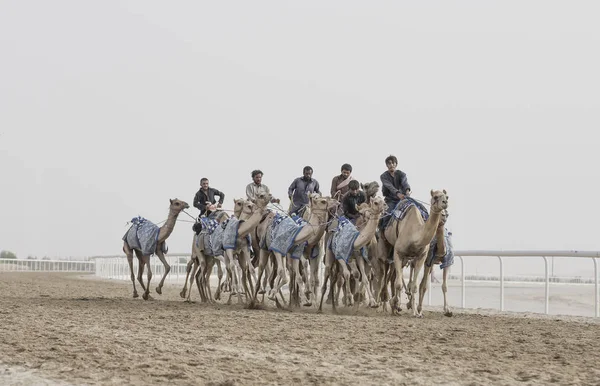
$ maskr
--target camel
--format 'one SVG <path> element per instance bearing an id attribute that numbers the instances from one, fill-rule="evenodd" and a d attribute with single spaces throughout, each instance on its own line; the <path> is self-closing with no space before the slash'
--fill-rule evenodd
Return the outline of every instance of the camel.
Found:
<path id="1" fill-rule="evenodd" d="M 427 221 L 424 221 L 419 209 L 414 205 L 407 208 L 405 216 L 401 221 L 394 218 L 390 221 L 390 225 L 384 230 L 385 241 L 380 238 L 378 245 L 379 258 L 387 259 L 388 253 L 386 243 L 393 245 L 393 262 L 395 270 L 395 279 L 392 303 L 392 309 L 398 312 L 401 308 L 401 291 L 404 266 L 414 262 L 414 269 L 410 278 L 408 286 L 410 307 L 413 311 L 413 316 L 422 318 L 422 300 L 426 286 L 421 286 L 419 295 L 420 299 L 418 307 L 415 307 L 415 299 L 417 279 L 428 252 L 429 246 L 435 235 L 443 212 L 448 206 L 448 197 L 445 190 L 439 191 L 431 191 L 431 212 Z"/>
<path id="2" fill-rule="evenodd" d="M 270 194 L 259 193 L 253 202 L 247 200 L 245 205 L 249 210 L 249 216 L 244 216 L 239 224 L 237 231 L 237 236 L 234 248 L 228 247 L 225 248 L 225 260 L 228 266 L 228 272 L 232 269 L 231 265 L 237 255 L 241 270 L 241 276 L 240 281 L 243 286 L 246 299 L 250 298 L 252 301 L 254 290 L 250 274 L 250 266 L 251 262 L 250 251 L 250 245 L 248 242 L 247 236 L 252 234 L 258 226 L 266 211 L 266 207 L 273 200 Z M 231 297 L 234 295 L 232 290 L 227 304 L 231 303 Z M 241 302 L 240 288 L 238 288 L 237 293 Z"/>
<path id="3" fill-rule="evenodd" d="M 360 249 L 376 243 L 375 239 L 375 235 L 380 217 L 386 208 L 386 205 L 382 198 L 376 197 L 371 200 L 369 204 L 364 203 L 360 205 L 359 210 L 361 216 L 361 220 L 357 221 L 358 225 L 359 233 L 352 245 L 352 255 L 356 257 L 356 265 L 359 267 L 355 271 L 355 278 L 359 280 L 359 292 L 365 289 L 369 292 L 370 298 L 374 298 L 369 286 L 367 272 L 365 268 L 365 262 L 362 256 L 360 256 Z M 351 305 L 353 301 L 350 285 L 350 272 L 348 269 L 348 264 L 343 259 L 339 260 L 333 255 L 332 249 L 328 246 L 326 250 L 324 279 L 321 294 L 321 299 L 318 311 L 321 312 L 324 298 L 327 288 L 327 282 L 330 277 L 331 279 L 332 304 L 335 311 L 335 299 L 336 275 L 332 270 L 337 261 L 337 270 L 343 278 L 345 285 L 347 300 L 346 304 Z M 377 249 L 370 247 L 369 252 L 374 253 Z"/>
<path id="4" fill-rule="evenodd" d="M 369 204 L 373 198 L 375 198 L 377 193 L 378 193 L 380 186 L 378 182 L 376 181 L 372 181 L 372 182 L 361 184 L 361 189 L 365 192 L 366 198 L 366 203 Z"/>
<path id="5" fill-rule="evenodd" d="M 269 250 L 270 246 L 265 246 L 260 248 L 259 253 L 260 253 L 258 269 L 258 283 L 260 282 L 269 256 L 274 256 L 274 269 L 277 269 L 273 287 L 269 294 L 269 298 L 278 305 L 286 302 L 280 290 L 288 281 L 286 273 L 286 265 L 290 271 L 290 278 L 301 278 L 300 271 L 300 260 L 292 258 L 290 253 L 286 256 L 278 252 Z M 329 197 L 322 197 L 318 194 L 314 193 L 309 196 L 309 218 L 306 224 L 299 231 L 294 240 L 294 245 L 299 245 L 305 242 L 315 245 L 322 236 L 327 222 L 327 211 L 339 202 Z M 266 216 L 269 220 L 268 224 L 262 223 L 260 228 L 263 233 L 259 236 L 264 236 L 270 229 L 275 215 Z M 292 297 L 292 292 L 296 290 L 293 282 L 290 286 L 290 300 Z M 258 284 L 254 296 L 255 300 L 260 287 Z M 302 281 L 299 279 L 298 283 L 302 288 Z M 303 289 L 299 288 L 299 293 L 303 294 Z M 281 298 L 281 302 L 279 301 L 278 294 Z M 310 304 L 305 301 L 305 305 Z"/>
<path id="6" fill-rule="evenodd" d="M 172 232 L 179 214 L 182 210 L 190 208 L 186 202 L 176 199 L 170 199 L 169 215 L 166 221 L 158 230 L 158 235 L 155 250 L 151 253 L 143 254 L 142 250 L 137 248 L 131 247 L 127 241 L 127 235 L 131 232 L 137 231 L 132 226 L 123 238 L 123 250 L 127 257 L 128 263 L 130 268 L 131 278 L 133 285 L 133 298 L 139 297 L 135 284 L 135 278 L 133 270 L 133 253 L 135 252 L 139 262 L 137 278 L 144 292 L 142 296 L 144 300 L 152 299 L 149 294 L 150 290 L 150 282 L 152 277 L 152 273 L 150 263 L 150 256 L 154 253 L 158 256 L 164 267 L 164 273 L 156 290 L 159 295 L 162 294 L 162 289 L 166 277 L 170 271 L 170 267 L 165 258 L 164 252 L 165 248 L 165 242 Z M 142 278 L 144 266 L 147 266 L 147 285 L 145 286 Z"/>
<path id="7" fill-rule="evenodd" d="M 180 296 L 190 303 L 191 291 L 187 292 L 188 279 L 189 279 L 190 289 L 195 278 L 197 271 L 201 265 L 201 260 L 203 260 L 205 267 L 209 265 L 212 267 L 215 263 L 218 265 L 219 273 L 219 284 L 223 276 L 223 273 L 221 267 L 221 262 L 218 258 L 214 261 L 215 258 L 208 259 L 203 253 L 197 245 L 197 241 L 198 237 L 203 237 L 203 233 L 197 234 L 194 232 L 191 255 L 186 267 L 186 277 L 183 289 L 180 293 Z M 226 212 L 218 209 L 215 212 L 215 219 L 221 224 L 229 218 Z M 234 200 L 234 216 L 242 211 L 243 200 L 238 201 Z M 200 291 L 200 295 L 203 302 L 209 301 L 204 291 Z M 220 284 L 215 297 L 218 301 L 220 294 Z M 210 260 L 210 265 L 205 261 Z M 196 227 L 201 224 L 196 223 Z"/>
<path id="8" fill-rule="evenodd" d="M 420 301 L 422 301 L 422 297 L 428 289 L 429 278 L 434 266 L 444 263 L 445 258 L 449 257 L 448 253 L 452 253 L 452 246 L 450 238 L 447 234 L 445 226 L 448 216 L 447 209 L 441 212 L 441 218 L 438 226 L 436 232 L 434 239 L 431 243 L 430 248 L 436 245 L 435 254 L 431 256 L 432 252 L 431 248 L 428 257 L 428 263 L 431 258 L 430 264 L 425 264 L 423 278 L 422 276 L 420 287 L 424 288 L 423 295 L 420 295 Z M 443 269 L 443 280 L 441 288 L 442 290 L 444 302 L 443 311 L 445 316 L 451 317 L 453 315 L 449 308 L 447 300 L 447 278 L 452 261 L 446 264 Z M 411 265 L 411 270 L 414 269 L 414 265 Z"/>

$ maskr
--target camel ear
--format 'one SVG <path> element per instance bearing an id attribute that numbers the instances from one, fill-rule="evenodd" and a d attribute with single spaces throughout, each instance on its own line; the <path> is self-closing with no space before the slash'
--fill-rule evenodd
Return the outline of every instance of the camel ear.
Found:
<path id="1" fill-rule="evenodd" d="M 173 202 L 172 198 L 171 200 L 170 198 L 170 204 L 174 203 Z"/>
<path id="2" fill-rule="evenodd" d="M 434 194 L 433 188 L 430 192 L 430 193 L 433 198 Z"/>
<path id="3" fill-rule="evenodd" d="M 443 192 L 446 196 L 447 194 L 447 193 L 445 189 L 444 188 Z"/>

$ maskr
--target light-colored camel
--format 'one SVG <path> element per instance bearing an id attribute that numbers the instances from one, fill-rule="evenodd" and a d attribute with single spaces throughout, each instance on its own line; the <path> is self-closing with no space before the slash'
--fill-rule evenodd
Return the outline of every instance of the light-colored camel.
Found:
<path id="1" fill-rule="evenodd" d="M 285 304 L 285 300 L 281 292 L 281 288 L 289 281 L 286 274 L 286 266 L 290 271 L 290 276 L 301 278 L 300 273 L 300 259 L 292 259 L 291 255 L 284 256 L 279 253 L 261 247 L 258 270 L 258 283 L 260 283 L 268 257 L 272 254 L 274 258 L 274 268 L 276 271 L 273 287 L 269 294 L 269 299 L 276 301 L 277 305 Z M 307 222 L 297 235 L 294 241 L 294 246 L 307 242 L 314 244 L 322 237 L 327 221 L 327 214 L 329 209 L 339 203 L 329 197 L 322 197 L 318 194 L 311 194 L 309 197 L 309 205 L 310 214 Z M 265 232 L 269 230 L 275 214 L 269 216 L 259 228 L 260 231 Z M 257 285 L 256 291 L 254 295 L 255 300 L 261 285 Z M 290 293 L 296 290 L 294 285 L 290 284 Z M 298 280 L 298 285 L 302 287 L 302 281 Z M 298 292 L 302 294 L 304 288 L 300 288 Z M 264 232 L 259 236 L 264 236 Z"/>
<path id="2" fill-rule="evenodd" d="M 354 258 L 357 269 L 355 269 L 355 278 L 360 282 L 355 291 L 361 292 L 366 289 L 370 296 L 370 300 L 374 297 L 370 290 L 367 271 L 365 268 L 365 262 L 363 258 L 360 254 L 360 249 L 375 243 L 375 235 L 380 217 L 386 208 L 386 205 L 383 199 L 379 197 L 374 197 L 369 204 L 363 203 L 358 208 L 361 215 L 361 220 L 357 221 L 358 225 L 359 233 L 353 244 L 352 251 L 352 255 L 350 259 Z M 335 311 L 335 298 L 336 278 L 339 274 L 343 279 L 345 286 L 347 299 L 346 304 L 351 306 L 353 302 L 353 297 L 350 286 L 350 272 L 347 264 L 344 260 L 336 260 L 331 248 L 326 248 L 324 278 L 321 294 L 321 301 L 319 307 L 319 311 L 321 311 L 327 288 L 327 281 L 331 277 L 331 288 L 333 300 L 332 305 Z M 368 252 L 373 253 L 377 250 L 372 247 Z M 333 265 L 337 262 L 337 268 L 332 272 Z"/>
<path id="3" fill-rule="evenodd" d="M 197 271 L 201 265 L 201 261 L 203 261 L 203 266 L 206 267 L 210 266 L 212 268 L 215 263 L 218 265 L 219 273 L 219 285 L 215 297 L 218 301 L 220 294 L 221 282 L 223 275 L 221 267 L 221 262 L 218 258 L 212 257 L 206 257 L 203 253 L 197 242 L 199 237 L 203 237 L 203 233 L 196 234 L 194 231 L 193 241 L 191 251 L 191 255 L 186 267 L 186 277 L 183 289 L 180 293 L 180 296 L 190 302 L 191 288 L 195 280 Z M 229 218 L 226 212 L 221 210 L 217 209 L 215 219 L 221 224 Z M 238 202 L 234 200 L 234 216 L 242 212 L 243 199 Z M 203 302 L 207 302 L 209 298 L 203 288 L 199 288 L 202 303 Z M 189 278 L 190 292 L 187 291 L 188 280 Z"/>
<path id="4" fill-rule="evenodd" d="M 159 229 L 157 244 L 154 253 L 158 256 L 164 267 L 164 273 L 156 290 L 157 294 L 162 294 L 162 289 L 164 281 L 170 270 L 170 266 L 166 260 L 163 251 L 163 245 L 172 232 L 179 214 L 182 210 L 190 208 L 186 202 L 176 199 L 170 199 L 169 215 L 167 220 Z M 145 301 L 151 298 L 149 294 L 150 290 L 150 282 L 152 277 L 152 273 L 150 263 L 150 255 L 143 255 L 140 250 L 131 248 L 125 240 L 122 247 L 127 257 L 128 263 L 130 268 L 131 278 L 133 285 L 133 297 L 136 298 L 139 296 L 136 289 L 135 282 L 135 278 L 133 268 L 133 253 L 135 253 L 138 259 L 138 280 L 144 292 L 142 296 Z M 144 266 L 147 266 L 147 285 L 145 286 L 142 278 Z"/>
<path id="5" fill-rule="evenodd" d="M 448 197 L 445 190 L 441 191 L 431 191 L 431 208 L 428 220 L 424 221 L 418 208 L 414 205 L 408 208 L 404 218 L 400 222 L 393 218 L 390 225 L 384 230 L 385 242 L 393 243 L 393 258 L 396 277 L 392 302 L 392 309 L 398 312 L 401 308 L 401 293 L 403 273 L 403 267 L 414 262 L 414 269 L 408 284 L 409 298 L 414 316 L 422 317 L 422 299 L 424 292 L 424 288 L 420 288 L 420 299 L 418 308 L 415 307 L 415 298 L 417 283 L 417 279 L 428 252 L 429 246 L 435 235 L 442 213 L 448 206 Z M 387 248 L 379 248 L 380 257 L 387 258 Z M 379 245 L 383 244 L 381 238 Z"/>
<path id="6" fill-rule="evenodd" d="M 441 264 L 447 253 L 445 238 L 445 224 L 447 220 L 448 214 L 447 210 L 442 211 L 440 221 L 435 236 L 435 240 L 437 248 L 431 266 L 426 265 L 425 263 L 423 276 L 420 284 L 420 288 L 424 288 L 423 295 L 420 295 L 420 302 L 422 302 L 422 297 L 428 289 L 430 278 L 430 274 L 435 265 Z M 447 278 L 450 267 L 447 266 L 443 268 L 443 280 L 441 288 L 442 290 L 444 302 L 443 310 L 445 316 L 452 316 L 452 313 L 449 308 L 447 300 Z M 414 268 L 414 264 L 411 264 L 411 273 Z M 448 245 L 449 248 L 452 248 L 452 245 Z"/>
<path id="7" fill-rule="evenodd" d="M 234 261 L 236 257 L 241 269 L 241 277 L 239 281 L 243 287 L 246 299 L 253 299 L 254 289 L 251 278 L 250 266 L 251 262 L 250 251 L 250 245 L 246 236 L 253 234 L 267 210 L 267 205 L 273 200 L 270 194 L 259 193 L 253 201 L 246 201 L 246 204 L 251 211 L 249 217 L 242 218 L 244 221 L 240 223 L 237 232 L 236 246 L 235 249 L 225 249 L 225 261 L 229 264 Z M 237 293 L 241 302 L 241 296 L 239 287 Z M 229 298 L 228 305 L 231 301 L 232 293 Z"/>

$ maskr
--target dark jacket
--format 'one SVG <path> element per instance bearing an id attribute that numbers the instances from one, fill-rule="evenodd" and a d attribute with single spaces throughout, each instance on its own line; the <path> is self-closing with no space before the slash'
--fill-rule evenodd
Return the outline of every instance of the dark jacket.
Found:
<path id="1" fill-rule="evenodd" d="M 396 194 L 399 192 L 403 194 L 410 190 L 410 186 L 407 180 L 407 177 L 405 173 L 399 170 L 396 170 L 393 177 L 388 171 L 383 173 L 380 177 L 382 184 L 382 193 L 386 202 L 395 202 L 400 201 Z M 394 208 L 390 208 L 391 211 Z"/>
<path id="2" fill-rule="evenodd" d="M 359 204 L 366 202 L 366 195 L 363 191 L 359 191 L 356 195 L 352 195 L 350 192 L 345 195 L 342 202 L 343 206 L 344 215 L 350 219 L 356 219 L 359 215 L 357 208 Z"/>
<path id="3" fill-rule="evenodd" d="M 313 178 L 306 180 L 302 177 L 299 177 L 294 180 L 288 189 L 288 196 L 291 197 L 291 204 L 290 213 L 296 212 L 300 209 L 305 206 L 309 203 L 308 195 L 311 193 L 321 193 L 319 189 L 319 184 L 317 180 Z"/>
<path id="4" fill-rule="evenodd" d="M 218 204 L 223 204 L 225 195 L 223 193 L 216 189 L 209 187 L 207 192 L 205 192 L 201 189 L 197 192 L 194 198 L 193 206 L 199 209 L 201 214 L 205 214 L 206 210 L 206 203 L 207 201 L 212 204 L 216 204 L 215 196 L 219 196 Z"/>

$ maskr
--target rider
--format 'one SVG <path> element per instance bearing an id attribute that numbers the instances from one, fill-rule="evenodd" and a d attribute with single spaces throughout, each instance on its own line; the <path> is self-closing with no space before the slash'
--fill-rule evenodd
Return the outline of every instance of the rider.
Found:
<path id="1" fill-rule="evenodd" d="M 332 180 L 330 192 L 331 192 L 331 197 L 339 200 L 337 201 L 341 201 L 342 197 L 349 191 L 349 182 L 353 180 L 353 177 L 351 176 L 352 168 L 353 167 L 349 164 L 346 163 L 341 166 L 341 174 L 334 177 Z"/>
<path id="2" fill-rule="evenodd" d="M 343 198 L 342 202 L 344 215 L 353 223 L 356 224 L 356 220 L 359 216 L 359 213 L 357 207 L 362 203 L 366 202 L 366 195 L 363 191 L 359 190 L 360 186 L 359 181 L 353 180 L 348 183 L 349 190 Z"/>
<path id="3" fill-rule="evenodd" d="M 263 172 L 260 170 L 253 170 L 251 174 L 253 182 L 246 186 L 246 195 L 249 200 L 255 200 L 258 194 L 262 193 L 266 194 L 270 194 L 270 190 L 267 185 L 262 184 L 262 180 Z M 281 201 L 278 199 L 272 198 L 270 203 L 278 203 Z"/>
<path id="4" fill-rule="evenodd" d="M 392 212 L 400 201 L 406 197 L 410 196 L 411 190 L 409 183 L 408 183 L 406 174 L 400 170 L 396 170 L 398 163 L 397 159 L 394 155 L 390 155 L 384 160 L 387 167 L 387 171 L 383 173 L 380 177 L 382 184 L 382 194 L 390 212 Z M 381 221 L 380 228 L 384 229 L 390 219 L 390 215 L 382 217 Z"/>
<path id="5" fill-rule="evenodd" d="M 319 189 L 319 184 L 317 180 L 312 178 L 313 170 L 311 166 L 305 166 L 303 169 L 303 176 L 295 179 L 288 188 L 288 196 L 290 200 L 290 207 L 289 214 L 295 213 L 301 217 L 309 201 L 309 194 L 313 193 L 321 193 Z"/>
<path id="6" fill-rule="evenodd" d="M 200 181 L 201 187 L 194 197 L 193 206 L 199 209 L 200 213 L 199 217 L 203 216 L 208 216 L 217 208 L 221 208 L 224 201 L 225 195 L 220 191 L 216 189 L 209 187 L 209 180 L 206 178 L 202 178 Z M 219 200 L 215 209 L 214 204 L 217 203 L 215 196 L 219 196 Z"/>

